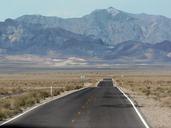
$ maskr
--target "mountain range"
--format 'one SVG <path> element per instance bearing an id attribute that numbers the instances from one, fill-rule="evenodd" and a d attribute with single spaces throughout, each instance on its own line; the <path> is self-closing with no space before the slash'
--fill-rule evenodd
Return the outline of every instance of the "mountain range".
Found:
<path id="1" fill-rule="evenodd" d="M 84 64 L 82 65 L 91 64 L 100 64 L 105 65 L 123 63 L 135 64 L 136 63 L 140 64 L 167 63 L 171 63 L 171 19 L 163 16 L 143 14 L 132 14 L 110 7 L 111 8 L 95 10 L 88 15 L 78 18 L 69 18 L 49 17 L 38 15 L 25 15 L 15 19 L 8 19 L 3 22 L 0 22 L 0 60 L 17 61 L 37 61 L 42 63 L 44 62 L 57 65 L 60 64 L 75 65 Z M 37 55 L 38 59 L 32 59 Z"/>

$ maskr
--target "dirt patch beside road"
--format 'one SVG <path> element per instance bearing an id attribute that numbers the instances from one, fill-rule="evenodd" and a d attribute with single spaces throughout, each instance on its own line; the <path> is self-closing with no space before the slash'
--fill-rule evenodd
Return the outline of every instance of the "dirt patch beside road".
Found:
<path id="1" fill-rule="evenodd" d="M 132 77 L 130 76 L 126 77 L 126 76 L 122 78 L 117 78 L 118 84 L 120 85 L 124 92 L 128 94 L 128 95 L 136 102 L 134 103 L 138 105 L 141 112 L 149 124 L 152 128 L 171 128 L 171 96 L 170 91 L 171 87 L 170 76 L 145 76 L 141 76 L 137 77 L 133 76 Z"/>

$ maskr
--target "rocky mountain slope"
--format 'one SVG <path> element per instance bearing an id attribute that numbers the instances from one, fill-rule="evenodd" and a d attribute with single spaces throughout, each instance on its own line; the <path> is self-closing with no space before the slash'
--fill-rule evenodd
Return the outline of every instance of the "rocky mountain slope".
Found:
<path id="1" fill-rule="evenodd" d="M 65 58 L 69 58 L 69 62 L 77 61 L 90 64 L 94 63 L 98 64 L 133 63 L 138 63 L 142 64 L 147 63 L 149 64 L 154 63 L 171 63 L 171 19 L 162 16 L 158 16 L 143 14 L 132 14 L 128 13 L 112 8 L 107 8 L 109 9 L 96 10 L 90 14 L 80 18 L 76 18 L 64 19 L 57 17 L 48 17 L 37 15 L 27 15 L 20 17 L 16 19 L 8 19 L 4 22 L 0 22 L 0 60 L 14 60 L 33 61 L 40 59 L 43 64 L 44 59 L 41 58 L 43 57 L 47 58 L 44 60 L 54 60 L 58 63 L 57 59 Z M 34 59 L 29 59 L 32 57 Z"/>
<path id="2" fill-rule="evenodd" d="M 162 16 L 143 14 L 132 14 L 122 11 L 118 10 L 114 8 L 111 7 L 107 9 L 101 9 L 93 11 L 91 14 L 84 16 L 80 18 L 74 18 L 64 19 L 57 17 L 47 17 L 39 15 L 26 15 L 18 18 L 17 21 L 18 21 L 25 24 L 29 23 L 36 24 L 40 24 L 47 28 L 61 27 L 62 28 L 75 33 L 82 34 L 88 36 L 92 36 L 95 38 L 100 38 L 105 42 L 109 44 L 115 44 L 130 40 L 138 41 L 142 42 L 151 43 L 161 42 L 167 40 L 171 40 L 171 19 L 166 17 Z"/>

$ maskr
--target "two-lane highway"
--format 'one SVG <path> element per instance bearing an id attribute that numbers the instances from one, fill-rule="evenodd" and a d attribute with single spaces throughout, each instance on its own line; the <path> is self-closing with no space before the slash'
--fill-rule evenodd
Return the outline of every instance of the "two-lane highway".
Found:
<path id="1" fill-rule="evenodd" d="M 114 86 L 111 79 L 105 79 L 99 83 L 97 87 L 87 88 L 64 97 L 53 101 L 46 104 L 29 112 L 18 118 L 6 124 L 1 127 L 17 127 L 28 128 L 26 127 L 35 128 L 146 128 L 139 116 L 138 116 L 129 100 L 122 94 L 118 88 Z"/>

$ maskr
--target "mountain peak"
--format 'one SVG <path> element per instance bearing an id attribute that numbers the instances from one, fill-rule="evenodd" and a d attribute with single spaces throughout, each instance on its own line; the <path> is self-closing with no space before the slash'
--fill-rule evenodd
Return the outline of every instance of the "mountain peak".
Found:
<path id="1" fill-rule="evenodd" d="M 108 9 L 107 7 L 107 12 L 111 14 L 112 16 L 116 16 L 119 12 L 120 14 L 120 10 L 117 9 L 113 7 L 109 7 Z"/>

